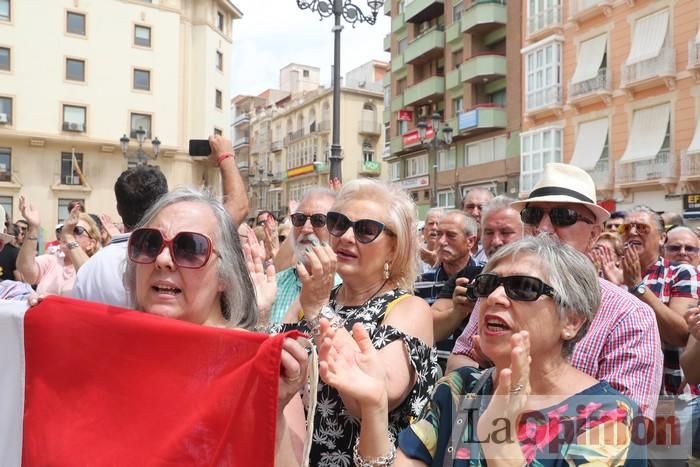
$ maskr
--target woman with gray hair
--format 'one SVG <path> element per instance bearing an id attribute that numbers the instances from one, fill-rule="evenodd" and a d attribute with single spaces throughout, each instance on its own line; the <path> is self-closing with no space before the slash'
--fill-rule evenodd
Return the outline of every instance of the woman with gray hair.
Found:
<path id="1" fill-rule="evenodd" d="M 489 261 L 485 269 L 473 282 L 474 293 L 483 300 L 479 318 L 481 350 L 495 363 L 495 369 L 483 371 L 468 366 L 451 372 L 440 381 L 422 417 L 398 435 L 398 450 L 387 430 L 385 381 L 390 369 L 382 366 L 363 329 L 358 327 L 353 330 L 354 344 L 340 338 L 330 328 L 321 347 L 321 375 L 324 380 L 358 402 L 362 415 L 362 430 L 354 453 L 356 465 L 436 466 L 453 465 L 556 465 L 567 466 L 591 463 L 598 465 L 645 465 L 645 449 L 631 442 L 633 419 L 637 410 L 632 402 L 604 382 L 600 382 L 573 367 L 567 358 L 575 344 L 587 330 L 598 307 L 600 294 L 595 269 L 584 255 L 550 236 L 526 237 L 503 247 Z"/>

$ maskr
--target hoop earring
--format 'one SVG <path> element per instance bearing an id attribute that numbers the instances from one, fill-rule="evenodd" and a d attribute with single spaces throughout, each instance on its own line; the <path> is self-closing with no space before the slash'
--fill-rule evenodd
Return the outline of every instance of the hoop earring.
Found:
<path id="1" fill-rule="evenodd" d="M 385 261 L 384 266 L 384 276 L 385 280 L 388 280 L 390 276 L 389 266 L 389 262 L 387 261 Z"/>

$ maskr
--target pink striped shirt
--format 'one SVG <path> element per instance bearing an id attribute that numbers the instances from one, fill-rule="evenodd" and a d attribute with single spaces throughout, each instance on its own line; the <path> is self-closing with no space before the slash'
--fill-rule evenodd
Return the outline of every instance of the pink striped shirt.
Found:
<path id="1" fill-rule="evenodd" d="M 601 290 L 601 303 L 587 334 L 577 343 L 571 358 L 572 365 L 582 371 L 608 384 L 637 403 L 645 416 L 654 420 L 658 397 L 662 382 L 663 358 L 658 328 L 653 310 L 637 298 L 606 280 L 599 279 Z M 453 350 L 454 354 L 466 355 L 475 360 L 475 356 L 471 355 L 473 349 L 471 337 L 478 333 L 479 302 L 476 302 L 468 324 L 463 333 L 457 340 Z"/>

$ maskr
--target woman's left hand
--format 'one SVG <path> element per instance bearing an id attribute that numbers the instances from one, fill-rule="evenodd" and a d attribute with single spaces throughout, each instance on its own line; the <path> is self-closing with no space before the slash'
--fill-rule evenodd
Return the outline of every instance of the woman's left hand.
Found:
<path id="1" fill-rule="evenodd" d="M 306 320 L 310 320 L 317 316 L 324 304 L 328 303 L 329 297 L 335 281 L 336 265 L 337 258 L 334 252 L 329 245 L 324 243 L 307 248 L 305 264 L 299 263 L 296 268 L 298 276 L 302 284 L 299 300 Z"/>
<path id="2" fill-rule="evenodd" d="M 511 367 L 501 370 L 498 376 L 498 383 L 488 407 L 479 418 L 477 426 L 477 432 L 479 439 L 493 439 L 493 429 L 502 425 L 496 421 L 504 417 L 508 419 L 510 423 L 511 433 L 506 434 L 517 443 L 517 424 L 519 416 L 523 411 L 531 392 L 530 379 L 530 346 L 529 335 L 527 331 L 521 331 L 511 336 Z"/>
<path id="3" fill-rule="evenodd" d="M 305 348 L 296 340 L 291 338 L 285 338 L 283 342 L 281 360 L 281 372 L 278 391 L 278 413 L 281 414 L 288 403 L 305 385 L 307 381 L 308 355 Z"/>
<path id="4" fill-rule="evenodd" d="M 70 212 L 68 217 L 63 221 L 62 235 L 63 241 L 67 242 L 75 240 L 74 232 L 75 228 L 78 224 L 80 219 L 80 205 L 76 204 Z"/>
<path id="5" fill-rule="evenodd" d="M 277 287 L 276 286 L 274 265 L 270 263 L 266 268 L 264 262 L 265 250 L 253 233 L 242 239 L 242 247 L 247 268 L 256 290 L 256 296 L 259 314 L 258 323 L 265 325 L 269 324 L 271 310 L 276 298 Z"/>

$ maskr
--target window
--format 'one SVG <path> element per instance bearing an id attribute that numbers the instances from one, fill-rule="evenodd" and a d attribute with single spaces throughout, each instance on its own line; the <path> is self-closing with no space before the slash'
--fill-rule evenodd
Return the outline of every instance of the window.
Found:
<path id="1" fill-rule="evenodd" d="M 133 82 L 133 89 L 140 90 L 146 90 L 146 91 L 150 90 L 150 71 L 138 69 L 134 69 Z"/>
<path id="2" fill-rule="evenodd" d="M 365 141 L 363 144 L 363 161 L 366 162 L 370 162 L 374 161 L 374 155 L 375 155 L 373 147 L 369 141 Z"/>
<path id="3" fill-rule="evenodd" d="M 10 8 L 10 0 L 0 0 L 0 20 L 10 21 L 11 19 Z"/>
<path id="4" fill-rule="evenodd" d="M 461 49 L 452 53 L 452 69 L 458 69 L 463 61 L 463 50 Z"/>
<path id="5" fill-rule="evenodd" d="M 488 99 L 489 103 L 495 104 L 506 107 L 506 97 L 507 99 L 506 89 L 504 88 L 504 89 L 500 90 L 488 95 Z"/>
<path id="6" fill-rule="evenodd" d="M 217 12 L 217 27 L 219 30 L 220 31 L 224 32 L 224 14 L 221 12 Z"/>
<path id="7" fill-rule="evenodd" d="M 10 49 L 6 47 L 0 47 L 0 70 L 9 71 L 11 70 L 11 60 Z"/>
<path id="8" fill-rule="evenodd" d="M 83 154 L 81 153 L 61 152 L 61 184 L 68 185 L 81 185 L 79 173 L 76 166 L 82 174 L 83 166 Z"/>
<path id="9" fill-rule="evenodd" d="M 464 5 L 462 0 L 458 0 L 457 4 L 453 6 L 453 23 L 457 22 L 461 19 L 463 11 L 464 11 Z"/>
<path id="10" fill-rule="evenodd" d="M 398 131 L 398 135 L 396 136 L 400 136 L 402 135 L 408 131 L 408 121 L 402 120 L 398 120 L 398 126 L 397 124 Z"/>
<path id="11" fill-rule="evenodd" d="M 86 16 L 83 14 L 69 11 L 67 14 L 66 31 L 69 33 L 79 35 L 86 35 Z"/>
<path id="12" fill-rule="evenodd" d="M 68 58 L 66 61 L 66 80 L 85 82 L 85 60 L 73 59 Z"/>
<path id="13" fill-rule="evenodd" d="M 400 161 L 396 161 L 398 162 L 393 162 L 389 164 L 389 166 L 390 180 L 392 181 L 401 180 Z"/>
<path id="14" fill-rule="evenodd" d="M 408 43 L 408 38 L 406 37 L 397 42 L 398 49 L 398 53 L 400 53 L 404 52 L 407 47 Z"/>
<path id="15" fill-rule="evenodd" d="M 448 191 L 439 191 L 437 194 L 437 206 L 444 208 L 455 208 L 454 197 L 454 193 L 453 189 Z"/>
<path id="16" fill-rule="evenodd" d="M 456 160 L 456 147 L 450 147 L 449 150 L 440 150 L 438 153 L 438 164 L 439 170 L 447 170 L 455 168 Z"/>
<path id="17" fill-rule="evenodd" d="M 463 109 L 463 101 L 462 97 L 457 98 L 452 100 L 453 104 L 454 115 L 457 116 Z"/>
<path id="18" fill-rule="evenodd" d="M 526 110 L 529 111 L 546 106 L 556 104 L 561 104 L 561 82 L 562 78 L 561 61 L 561 54 L 562 46 L 560 42 L 553 42 L 527 53 L 525 64 L 526 82 Z"/>
<path id="19" fill-rule="evenodd" d="M 534 185 L 539 179 L 545 165 L 551 162 L 562 162 L 562 129 L 558 128 L 548 128 L 550 129 L 538 130 L 521 134 L 521 162 L 520 191 L 525 192 L 531 191 Z"/>
<path id="20" fill-rule="evenodd" d="M 0 97 L 0 124 L 4 124 L 11 125 L 13 120 L 13 103 L 12 98 L 8 97 Z"/>
<path id="21" fill-rule="evenodd" d="M 464 164 L 468 166 L 481 164 L 497 160 L 505 159 L 506 153 L 506 136 L 500 136 L 495 138 L 491 138 L 473 143 L 465 145 L 464 150 Z"/>
<path id="22" fill-rule="evenodd" d="M 216 67 L 219 71 L 223 71 L 223 53 L 217 50 L 216 53 Z"/>
<path id="23" fill-rule="evenodd" d="M 135 25 L 134 32 L 134 45 L 145 47 L 151 47 L 151 28 L 146 26 Z"/>
<path id="24" fill-rule="evenodd" d="M 86 132 L 86 107 L 70 105 L 63 105 L 63 130 L 65 131 Z"/>
<path id="25" fill-rule="evenodd" d="M 11 182 L 11 148 L 4 148 L 0 147 L 0 181 L 5 182 Z"/>
<path id="26" fill-rule="evenodd" d="M 530 35 L 550 27 L 561 24 L 562 20 L 561 15 L 562 10 L 560 0 L 528 0 L 528 19 L 527 33 Z"/>
<path id="27" fill-rule="evenodd" d="M 131 113 L 131 117 L 130 138 L 136 138 L 136 130 L 141 129 L 146 130 L 145 138 L 151 138 L 151 115 L 145 114 L 135 113 Z"/>
<path id="28" fill-rule="evenodd" d="M 4 209 L 8 220 L 9 218 L 10 220 L 14 218 L 13 213 L 13 198 L 10 196 L 0 196 L 0 204 Z"/>
<path id="29" fill-rule="evenodd" d="M 69 217 L 69 212 L 68 207 L 72 201 L 80 201 L 84 207 L 84 199 L 79 199 L 77 200 L 73 198 L 68 199 L 64 199 L 58 198 L 58 222 L 63 223 L 65 219 Z"/>
<path id="30" fill-rule="evenodd" d="M 215 104 L 216 108 L 221 109 L 222 109 L 222 104 L 223 98 L 222 91 L 218 90 L 215 90 Z"/>
<path id="31" fill-rule="evenodd" d="M 305 69 L 304 69 L 302 74 L 304 78 L 308 78 L 309 76 L 309 70 Z"/>
<path id="32" fill-rule="evenodd" d="M 424 175 L 427 175 L 428 171 L 428 164 L 427 155 L 406 159 L 406 177 L 412 177 Z"/>

